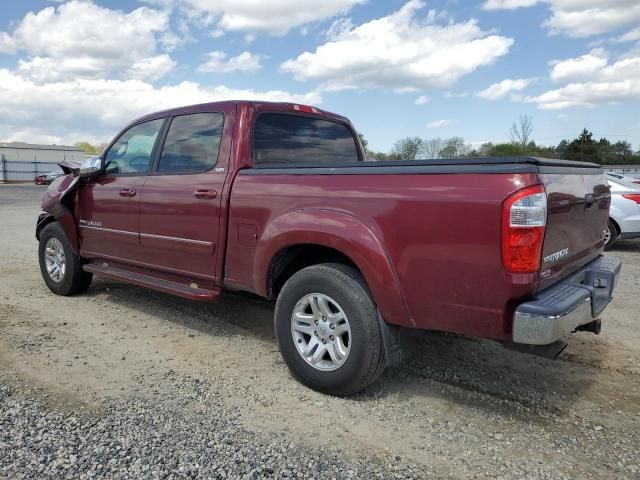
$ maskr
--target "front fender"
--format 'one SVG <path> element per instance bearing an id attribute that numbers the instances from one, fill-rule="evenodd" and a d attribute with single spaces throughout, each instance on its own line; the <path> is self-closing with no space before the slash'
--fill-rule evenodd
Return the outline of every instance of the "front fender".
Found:
<path id="1" fill-rule="evenodd" d="M 44 194 L 41 206 L 45 213 L 39 216 L 36 228 L 36 238 L 38 238 L 42 228 L 52 221 L 57 221 L 63 229 L 73 252 L 77 255 L 79 254 L 78 233 L 77 227 L 74 216 L 71 209 L 73 204 L 69 199 L 74 191 L 75 192 L 80 181 L 78 176 L 67 175 L 58 178 L 51 183 Z"/>
<path id="2" fill-rule="evenodd" d="M 272 260 L 281 249 L 292 246 L 305 244 L 325 246 L 337 250 L 351 259 L 361 272 L 385 321 L 398 325 L 411 326 L 415 324 L 410 315 L 396 272 L 382 244 L 371 229 L 354 217 L 346 213 L 331 210 L 311 209 L 304 209 L 288 212 L 269 223 L 258 243 L 255 259 L 254 278 L 256 289 L 262 295 L 267 296 L 269 268 Z"/>

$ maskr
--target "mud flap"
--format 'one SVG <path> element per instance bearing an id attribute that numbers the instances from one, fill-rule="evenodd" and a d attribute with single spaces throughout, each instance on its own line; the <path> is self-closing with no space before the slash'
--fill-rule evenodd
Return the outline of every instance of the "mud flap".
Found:
<path id="1" fill-rule="evenodd" d="M 386 366 L 391 367 L 399 365 L 403 359 L 402 349 L 400 341 L 400 334 L 401 328 L 395 325 L 388 324 L 383 318 L 379 310 L 378 311 L 378 320 L 383 341 L 385 352 Z"/>

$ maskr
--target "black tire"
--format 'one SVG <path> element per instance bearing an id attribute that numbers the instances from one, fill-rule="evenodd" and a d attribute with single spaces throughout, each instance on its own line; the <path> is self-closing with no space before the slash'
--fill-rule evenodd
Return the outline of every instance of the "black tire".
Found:
<path id="1" fill-rule="evenodd" d="M 615 223 L 610 219 L 608 223 L 608 233 L 609 231 L 608 241 L 605 242 L 604 249 L 607 250 L 611 249 L 616 242 L 619 236 L 619 232 Z"/>
<path id="2" fill-rule="evenodd" d="M 62 227 L 56 222 L 52 222 L 44 227 L 40 233 L 38 254 L 41 273 L 45 283 L 52 292 L 59 295 L 68 296 L 86 291 L 90 286 L 92 279 L 92 274 L 82 269 L 82 259 L 73 253 L 67 238 Z M 52 238 L 57 239 L 62 245 L 64 251 L 65 265 L 65 271 L 61 279 L 57 281 L 53 279 L 47 270 L 45 259 L 45 250 L 47 243 Z"/>
<path id="3" fill-rule="evenodd" d="M 317 391 L 338 396 L 350 395 L 363 389 L 375 381 L 384 369 L 385 363 L 384 346 L 376 306 L 361 275 L 355 269 L 339 264 L 321 264 L 302 269 L 289 278 L 279 293 L 275 311 L 275 333 L 283 359 L 295 378 L 305 385 Z M 297 350 L 291 331 L 292 314 L 297 303 L 307 294 L 318 293 L 326 295 L 338 303 L 348 318 L 351 330 L 349 355 L 341 366 L 331 371 L 321 371 L 310 365 Z"/>

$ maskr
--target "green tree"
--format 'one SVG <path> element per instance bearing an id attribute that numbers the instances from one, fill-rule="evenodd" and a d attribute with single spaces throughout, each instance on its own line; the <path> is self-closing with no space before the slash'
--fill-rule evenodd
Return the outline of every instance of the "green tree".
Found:
<path id="1" fill-rule="evenodd" d="M 424 142 L 421 138 L 416 136 L 417 137 L 408 137 L 402 138 L 396 141 L 391 152 L 390 156 L 395 157 L 392 159 L 411 160 L 417 159 L 422 152 L 424 146 Z"/>
<path id="2" fill-rule="evenodd" d="M 74 144 L 81 149 L 88 155 L 95 155 L 99 154 L 102 150 L 99 151 L 98 147 L 95 146 L 90 144 L 90 143 L 85 141 L 81 141 Z"/>
<path id="3" fill-rule="evenodd" d="M 591 162 L 599 162 L 597 143 L 593 139 L 593 133 L 584 128 L 578 137 L 569 143 L 565 156 L 566 159 Z"/>
<path id="4" fill-rule="evenodd" d="M 465 156 L 471 149 L 469 145 L 467 145 L 462 137 L 453 137 L 446 140 L 443 147 L 440 152 L 440 157 L 445 158 L 457 158 Z"/>
<path id="5" fill-rule="evenodd" d="M 523 152 L 521 146 L 511 143 L 503 143 L 499 144 L 493 145 L 489 152 L 489 156 L 503 157 L 516 156 L 522 155 Z"/>
<path id="6" fill-rule="evenodd" d="M 364 136 L 361 132 L 358 132 L 358 136 L 365 152 L 369 153 L 368 146 L 368 142 Z"/>

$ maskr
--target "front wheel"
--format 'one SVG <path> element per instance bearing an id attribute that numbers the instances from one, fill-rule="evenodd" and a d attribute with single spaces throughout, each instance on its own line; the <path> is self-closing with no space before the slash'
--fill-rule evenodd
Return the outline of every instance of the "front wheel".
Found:
<path id="1" fill-rule="evenodd" d="M 285 283 L 278 297 L 275 313 L 275 332 L 282 355 L 291 372 L 300 382 L 313 389 L 325 393 L 342 396 L 357 392 L 372 383 L 384 369 L 385 362 L 384 349 L 377 309 L 360 274 L 356 270 L 341 264 L 322 264 L 305 268 L 296 273 Z"/>
<path id="2" fill-rule="evenodd" d="M 55 294 L 66 296 L 85 291 L 89 286 L 92 279 L 92 274 L 82 270 L 82 259 L 73 253 L 63 229 L 56 221 L 45 226 L 40 234 L 38 254 L 41 273 L 48 288 Z"/>

